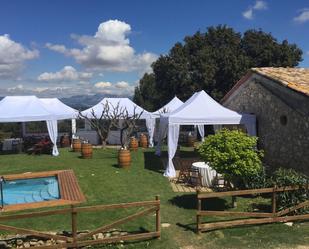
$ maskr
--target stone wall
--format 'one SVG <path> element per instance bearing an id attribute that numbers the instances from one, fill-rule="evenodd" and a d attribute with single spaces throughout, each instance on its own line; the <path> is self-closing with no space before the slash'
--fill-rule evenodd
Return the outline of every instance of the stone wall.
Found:
<path id="1" fill-rule="evenodd" d="M 252 76 L 224 103 L 225 106 L 236 111 L 255 114 L 257 117 L 257 122 L 259 142 L 259 148 L 264 150 L 265 155 L 264 162 L 273 168 L 281 167 L 294 168 L 309 175 L 309 119 L 308 115 L 302 114 L 289 106 L 282 100 L 267 89 L 258 82 L 270 80 L 261 77 L 258 79 Z M 291 94 L 299 94 L 294 92 L 291 89 Z M 263 82 L 267 84 L 274 84 L 271 82 Z"/>

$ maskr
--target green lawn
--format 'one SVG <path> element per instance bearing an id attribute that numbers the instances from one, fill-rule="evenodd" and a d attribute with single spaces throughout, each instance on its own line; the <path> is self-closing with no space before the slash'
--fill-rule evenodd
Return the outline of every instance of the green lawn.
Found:
<path id="1" fill-rule="evenodd" d="M 160 195 L 162 223 L 171 223 L 170 227 L 162 229 L 162 238 L 143 242 L 125 244 L 125 248 L 166 248 L 170 249 L 177 248 L 189 249 L 202 248 L 295 248 L 309 245 L 309 222 L 295 223 L 292 227 L 282 224 L 275 224 L 232 228 L 219 230 L 196 235 L 193 230 L 195 226 L 196 201 L 194 194 L 173 193 L 167 178 L 162 176 L 162 167 L 160 159 L 154 156 L 154 150 L 140 150 L 136 153 L 132 153 L 132 166 L 130 170 L 125 170 L 117 168 L 117 151 L 113 149 L 95 149 L 93 159 L 88 160 L 79 158 L 79 154 L 71 152 L 62 148 L 60 157 L 52 157 L 47 155 L 31 156 L 22 154 L 16 155 L 0 155 L 0 175 L 5 174 L 65 169 L 73 169 L 78 179 L 83 192 L 88 200 L 83 205 L 107 204 L 148 200 L 153 200 L 156 195 Z M 69 216 L 52 216 L 40 219 L 22 220 L 7 223 L 34 229 L 49 230 L 59 230 L 70 229 Z M 110 222 L 115 219 L 136 211 L 136 208 L 124 211 L 110 211 L 98 213 L 86 213 L 78 217 L 79 229 L 91 229 Z M 135 221 L 121 228 L 132 231 L 154 229 L 154 217 L 150 216 Z M 230 204 L 230 199 L 217 199 L 205 204 L 210 208 L 227 208 Z M 253 200 L 249 198 L 238 198 L 238 210 L 252 208 Z M 258 201 L 268 205 L 267 201 L 260 198 Z M 111 247 L 119 248 L 116 245 Z M 217 219 L 213 216 L 212 220 Z"/>

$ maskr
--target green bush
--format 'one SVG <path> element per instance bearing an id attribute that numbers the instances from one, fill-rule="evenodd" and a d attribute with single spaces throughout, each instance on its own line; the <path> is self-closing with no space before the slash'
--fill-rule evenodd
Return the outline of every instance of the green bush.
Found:
<path id="1" fill-rule="evenodd" d="M 298 186 L 302 187 L 297 191 L 293 191 L 281 192 L 277 194 L 277 204 L 278 210 L 282 210 L 298 204 L 307 200 L 309 196 L 308 190 L 307 190 L 301 186 L 308 184 L 308 177 L 300 173 L 299 173 L 292 169 L 280 168 L 274 172 L 271 178 L 271 182 L 273 186 L 281 187 L 288 186 Z M 303 208 L 294 212 L 301 213 L 307 212 L 309 211 L 308 207 L 307 209 Z"/>
<path id="2" fill-rule="evenodd" d="M 214 169 L 219 173 L 224 175 L 226 179 L 230 180 L 237 188 L 248 188 L 250 178 L 256 177 L 263 172 L 261 159 L 263 155 L 262 151 L 256 150 L 257 142 L 257 137 L 250 136 L 238 130 L 231 130 L 223 129 L 214 135 L 209 135 L 201 145 L 200 145 L 198 150 L 202 158 Z"/>

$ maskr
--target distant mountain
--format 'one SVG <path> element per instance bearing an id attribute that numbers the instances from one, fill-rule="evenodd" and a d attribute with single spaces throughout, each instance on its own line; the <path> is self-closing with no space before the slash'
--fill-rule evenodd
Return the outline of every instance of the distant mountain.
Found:
<path id="1" fill-rule="evenodd" d="M 78 110 L 84 110 L 89 108 L 100 102 L 104 97 L 126 97 L 128 96 L 123 96 L 107 94 L 96 94 L 94 95 L 79 95 L 65 98 L 61 98 L 60 100 L 67 105 Z"/>

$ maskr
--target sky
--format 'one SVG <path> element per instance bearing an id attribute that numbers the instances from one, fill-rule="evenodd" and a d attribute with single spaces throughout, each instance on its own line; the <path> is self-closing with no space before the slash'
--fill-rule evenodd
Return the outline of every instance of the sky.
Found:
<path id="1" fill-rule="evenodd" d="M 243 32 L 249 29 L 261 29 L 277 38 L 279 42 L 286 39 L 291 43 L 296 43 L 303 51 L 303 59 L 299 67 L 309 67 L 309 0 L 292 0 L 218 0 L 214 1 L 194 0 L 188 1 L 182 0 L 172 1 L 141 1 L 133 0 L 129 1 L 81 0 L 30 0 L 26 1 L 8 0 L 0 0 L 0 96 L 13 95 L 34 95 L 46 97 L 67 97 L 75 95 L 80 95 L 101 93 L 121 95 L 132 95 L 135 87 L 142 76 L 145 72 L 151 72 L 151 65 L 161 54 L 166 54 L 176 42 L 182 42 L 184 37 L 199 31 L 205 32 L 209 26 L 216 26 L 220 24 L 225 24 L 238 32 Z"/>

